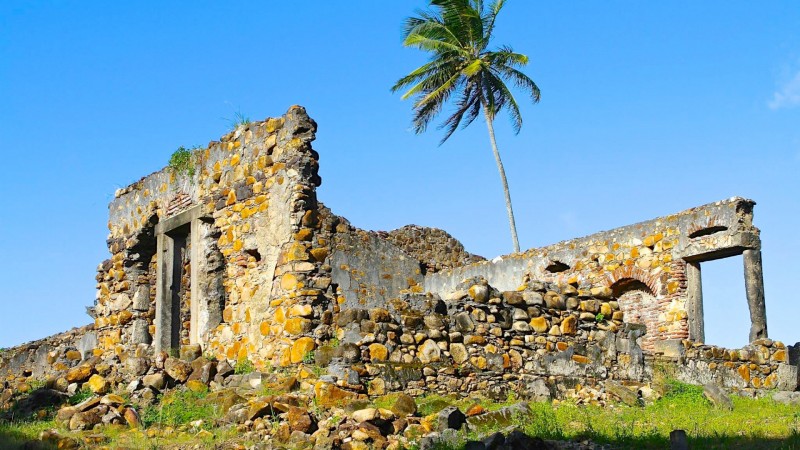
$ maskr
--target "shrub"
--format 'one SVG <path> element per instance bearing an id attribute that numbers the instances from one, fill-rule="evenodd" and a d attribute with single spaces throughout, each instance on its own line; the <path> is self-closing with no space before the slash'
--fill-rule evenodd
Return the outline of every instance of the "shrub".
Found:
<path id="1" fill-rule="evenodd" d="M 252 373 L 255 369 L 253 363 L 249 359 L 243 358 L 236 362 L 234 369 L 234 373 L 241 375 Z"/>
<path id="2" fill-rule="evenodd" d="M 171 155 L 168 165 L 175 173 L 186 174 L 190 177 L 193 177 L 195 173 L 195 168 L 193 158 L 193 152 L 185 147 L 181 146 Z"/>

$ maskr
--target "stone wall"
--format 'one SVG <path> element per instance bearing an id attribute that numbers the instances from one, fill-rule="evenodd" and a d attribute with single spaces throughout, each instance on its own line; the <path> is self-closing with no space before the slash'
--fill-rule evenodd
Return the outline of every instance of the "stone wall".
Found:
<path id="1" fill-rule="evenodd" d="M 389 232 L 377 232 L 380 237 L 391 242 L 408 254 L 420 261 L 425 273 L 431 273 L 462 266 L 486 260 L 485 258 L 469 253 L 459 241 L 443 230 L 435 228 L 423 227 L 416 225 L 408 225 Z"/>
<path id="2" fill-rule="evenodd" d="M 753 201 L 740 198 L 731 199 L 693 208 L 680 213 L 520 253 L 425 275 L 425 291 L 441 294 L 453 289 L 464 278 L 481 276 L 500 289 L 515 289 L 526 277 L 556 284 L 572 284 L 582 291 L 591 286 L 607 287 L 613 290 L 630 321 L 647 325 L 648 334 L 643 343 L 645 350 L 653 350 L 658 340 L 680 340 L 690 338 L 690 320 L 695 316 L 702 316 L 702 306 L 691 314 L 686 265 L 698 260 L 709 260 L 741 253 L 747 249 L 760 249 L 759 232 L 752 224 Z"/>
<path id="3" fill-rule="evenodd" d="M 699 383 L 711 381 L 733 389 L 797 389 L 797 352 L 788 355 L 783 344 L 766 339 L 758 231 L 752 224 L 753 201 L 734 198 L 657 219 L 489 261 L 468 253 L 460 243 L 441 230 L 410 226 L 390 232 L 370 232 L 358 229 L 316 201 L 318 154 L 311 147 L 317 126 L 301 107 L 292 107 L 284 116 L 246 124 L 192 154 L 192 167 L 163 169 L 117 192 L 110 206 L 108 246 L 112 256 L 98 267 L 95 325 L 12 349 L 0 354 L 0 372 L 9 384 L 31 376 L 63 378 L 76 388 L 95 372 L 117 385 L 158 370 L 170 354 L 191 359 L 205 354 L 230 367 L 249 359 L 259 371 L 314 361 L 326 370 L 320 383 L 341 389 L 341 395 L 379 394 L 387 391 L 485 393 L 504 397 L 510 390 L 529 397 L 562 397 L 585 385 L 601 387 L 608 381 L 639 385 L 649 381 L 657 360 L 669 363 L 681 379 Z M 736 351 L 703 345 L 700 262 L 743 253 L 752 320 L 751 345 Z"/>
<path id="4" fill-rule="evenodd" d="M 32 377 L 40 380 L 68 370 L 77 365 L 82 361 L 97 356 L 95 352 L 97 341 L 92 325 L 88 325 L 9 349 L 0 352 L 0 385 L 3 381 L 13 383 L 18 376 L 23 380 L 27 377 Z"/>
<path id="5" fill-rule="evenodd" d="M 109 247 L 113 257 L 99 267 L 96 329 L 102 351 L 124 355 L 133 347 L 155 341 L 156 347 L 167 350 L 179 346 L 166 335 L 159 335 L 159 325 L 170 326 L 162 317 L 170 314 L 170 285 L 153 281 L 166 277 L 158 270 L 170 271 L 169 259 L 159 270 L 158 257 L 169 258 L 169 245 L 188 240 L 184 252 L 191 252 L 191 280 L 182 283 L 192 302 L 190 344 L 202 345 L 205 352 L 232 360 L 249 358 L 260 364 L 279 359 L 297 338 L 311 332 L 310 323 L 329 307 L 325 292 L 331 281 L 321 269 L 323 258 L 313 251 L 322 246 L 315 238 L 318 212 L 315 189 L 319 183 L 317 155 L 310 145 L 317 127 L 301 107 L 292 107 L 285 116 L 247 124 L 193 154 L 193 168 L 182 172 L 167 167 L 118 192 L 110 206 Z M 181 214 L 187 215 L 185 226 L 180 225 Z M 168 243 L 156 245 L 161 237 Z M 179 226 L 172 230 L 170 220 Z"/>
<path id="6" fill-rule="evenodd" d="M 788 349 L 782 342 L 766 339 L 760 339 L 740 349 L 729 349 L 686 341 L 682 342 L 686 350 L 676 359 L 677 379 L 694 384 L 714 383 L 727 388 L 744 389 L 774 389 L 794 392 L 798 386 L 798 369 L 796 365 L 789 364 Z"/>

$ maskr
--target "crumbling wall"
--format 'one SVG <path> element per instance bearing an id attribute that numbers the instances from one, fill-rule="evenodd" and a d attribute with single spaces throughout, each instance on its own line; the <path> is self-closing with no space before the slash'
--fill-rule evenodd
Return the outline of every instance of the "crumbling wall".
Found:
<path id="1" fill-rule="evenodd" d="M 469 253 L 459 241 L 443 230 L 435 228 L 423 227 L 416 225 L 408 225 L 401 228 L 387 232 L 377 232 L 380 237 L 391 242 L 408 254 L 420 261 L 425 273 L 431 273 L 463 266 L 485 260 L 485 258 Z"/>
<path id="2" fill-rule="evenodd" d="M 752 224 L 752 201 L 737 197 L 731 199 L 693 208 L 680 213 L 520 253 L 425 275 L 425 291 L 441 294 L 453 289 L 461 280 L 476 276 L 484 277 L 500 289 L 512 290 L 522 284 L 525 278 L 575 286 L 581 292 L 593 287 L 613 289 L 629 319 L 647 326 L 648 334 L 642 343 L 645 350 L 654 350 L 657 341 L 690 339 L 689 314 L 686 265 L 698 259 L 706 260 L 741 253 L 747 249 L 760 249 L 759 232 Z M 627 291 L 638 291 L 626 296 Z"/>
<path id="3" fill-rule="evenodd" d="M 320 317 L 329 306 L 325 291 L 331 281 L 320 269 L 322 259 L 314 256 L 313 249 L 321 246 L 314 239 L 318 224 L 315 188 L 319 183 L 317 153 L 310 147 L 317 126 L 300 107 L 292 107 L 285 116 L 244 125 L 193 155 L 193 169 L 182 172 L 165 168 L 118 192 L 110 207 L 109 244 L 113 257 L 100 267 L 96 325 L 102 351 L 122 354 L 136 344 L 148 344 L 157 333 L 154 319 L 157 287 L 153 285 L 153 266 L 159 266 L 154 243 L 161 225 L 187 211 L 192 213 L 193 232 L 199 234 L 203 248 L 193 252 L 200 275 L 197 290 L 203 298 L 192 298 L 193 303 L 208 301 L 221 305 L 220 317 L 213 317 L 214 308 L 208 308 L 191 324 L 208 328 L 197 340 L 204 350 L 219 357 L 234 360 L 249 358 L 261 364 L 284 357 L 297 339 L 311 333 L 311 320 Z M 133 328 L 148 336 L 134 339 Z M 139 294 L 139 308 L 131 299 Z"/>
<path id="4" fill-rule="evenodd" d="M 3 381 L 12 382 L 19 376 L 21 381 L 28 377 L 41 380 L 53 375 L 66 371 L 76 366 L 83 360 L 94 357 L 97 343 L 96 335 L 93 329 L 93 325 L 88 325 L 12 348 L 3 350 L 0 354 L 0 386 Z"/>
<path id="5" fill-rule="evenodd" d="M 57 385 L 76 388 L 97 373 L 116 386 L 164 370 L 170 350 L 189 360 L 204 354 L 216 358 L 229 374 L 232 364 L 247 359 L 259 370 L 314 361 L 328 372 L 317 382 L 317 396 L 335 391 L 340 398 L 391 391 L 505 395 L 511 390 L 528 397 L 564 397 L 587 385 L 602 389 L 605 381 L 646 384 L 655 370 L 654 361 L 667 361 L 684 381 L 703 383 L 711 381 L 733 389 L 797 389 L 797 353 L 765 337 L 758 230 L 752 224 L 753 201 L 738 198 L 694 208 L 681 213 L 484 262 L 442 230 L 410 226 L 386 233 L 360 230 L 316 201 L 318 155 L 311 147 L 317 126 L 300 107 L 292 107 L 284 116 L 247 124 L 194 152 L 191 166 L 181 170 L 165 168 L 117 192 L 110 206 L 108 246 L 112 256 L 98 267 L 94 325 L 0 353 L 0 374 L 5 376 L 4 388 L 29 377 L 53 376 Z M 749 347 L 730 350 L 702 345 L 702 298 L 699 286 L 699 262 L 743 253 L 753 327 Z M 168 320 L 174 304 L 180 319 L 174 330 Z M 188 373 L 166 372 L 172 381 L 183 382 Z M 178 291 L 180 302 L 171 304 L 170 291 Z M 209 362 L 201 360 L 196 369 L 201 373 Z M 175 347 L 170 348 L 173 331 L 178 331 Z M 135 388 L 135 396 L 153 391 Z M 181 277 L 170 281 L 169 270 Z"/>

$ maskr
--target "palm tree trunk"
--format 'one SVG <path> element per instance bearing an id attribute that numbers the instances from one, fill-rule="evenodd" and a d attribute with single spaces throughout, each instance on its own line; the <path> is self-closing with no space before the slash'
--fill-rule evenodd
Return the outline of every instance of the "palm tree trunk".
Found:
<path id="1" fill-rule="evenodd" d="M 493 126 L 493 118 L 490 114 L 486 105 L 483 105 L 483 109 L 488 129 L 491 144 L 494 156 L 500 176 L 505 198 L 506 207 L 508 216 L 512 240 L 515 254 L 516 253 L 520 252 L 519 242 L 518 239 L 513 211 L 508 184 L 504 169 L 497 146 Z"/>

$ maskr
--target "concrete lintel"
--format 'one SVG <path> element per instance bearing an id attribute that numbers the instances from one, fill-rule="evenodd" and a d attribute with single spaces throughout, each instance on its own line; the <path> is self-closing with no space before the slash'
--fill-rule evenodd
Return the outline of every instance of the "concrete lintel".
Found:
<path id="1" fill-rule="evenodd" d="M 743 253 L 747 250 L 760 250 L 761 246 L 761 242 L 758 234 L 749 232 L 736 232 L 720 237 L 711 237 L 700 239 L 687 245 L 678 255 L 688 262 L 699 262 L 710 261 L 739 255 Z"/>
<path id="2" fill-rule="evenodd" d="M 188 224 L 197 219 L 201 218 L 201 214 L 202 210 L 201 205 L 198 205 L 161 221 L 156 226 L 156 234 L 164 234 Z"/>

